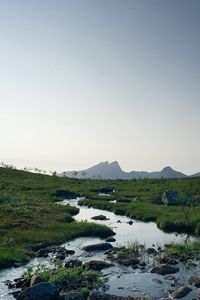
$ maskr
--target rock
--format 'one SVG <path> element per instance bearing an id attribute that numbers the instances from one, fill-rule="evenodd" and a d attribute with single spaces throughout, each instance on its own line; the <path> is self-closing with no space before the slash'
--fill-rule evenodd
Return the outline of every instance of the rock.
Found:
<path id="1" fill-rule="evenodd" d="M 9 294 L 12 294 L 14 298 L 17 298 L 20 293 L 20 291 L 14 291 Z"/>
<path id="2" fill-rule="evenodd" d="M 151 272 L 152 273 L 156 273 L 162 275 L 173 274 L 179 271 L 179 269 L 180 268 L 176 267 L 166 264 L 163 264 L 159 265 L 159 266 L 152 269 Z"/>
<path id="3" fill-rule="evenodd" d="M 103 220 L 101 221 L 105 220 L 109 220 L 110 219 L 103 215 L 96 215 L 98 216 L 91 217 L 91 219 L 96 220 Z"/>
<path id="4" fill-rule="evenodd" d="M 16 283 L 15 287 L 16 285 L 16 288 L 21 288 L 26 280 L 27 279 L 19 279 Z"/>
<path id="5" fill-rule="evenodd" d="M 152 254 L 156 255 L 157 253 L 157 251 L 153 248 L 149 248 L 146 250 L 147 254 Z"/>
<path id="6" fill-rule="evenodd" d="M 38 243 L 30 246 L 29 248 L 33 251 L 36 252 L 43 248 L 45 248 L 49 246 L 49 242 L 45 241 L 45 242 Z"/>
<path id="7" fill-rule="evenodd" d="M 108 194 L 113 192 L 115 190 L 111 187 L 107 186 L 108 187 L 104 187 L 99 189 L 93 190 L 94 191 L 98 193 Z"/>
<path id="8" fill-rule="evenodd" d="M 161 280 L 157 278 L 153 278 L 152 281 L 157 283 L 162 284 L 162 281 Z"/>
<path id="9" fill-rule="evenodd" d="M 88 299 L 89 300 L 148 300 L 148 299 L 150 300 L 150 298 L 144 297 L 137 297 L 127 296 L 129 297 L 123 296 L 117 296 L 104 293 L 100 292 L 95 292 L 95 291 L 91 293 Z"/>
<path id="10" fill-rule="evenodd" d="M 170 257 L 162 257 L 162 259 L 161 257 L 159 261 L 161 265 L 162 264 L 168 264 L 175 265 L 179 263 L 177 260 L 169 258 Z"/>
<path id="11" fill-rule="evenodd" d="M 53 193 L 55 197 L 63 199 L 74 199 L 80 196 L 80 195 L 72 191 L 60 189 L 58 189 Z"/>
<path id="12" fill-rule="evenodd" d="M 200 288 L 200 277 L 196 276 L 192 276 L 188 279 L 188 283 L 191 285 L 194 285 L 195 287 Z"/>
<path id="13" fill-rule="evenodd" d="M 186 296 L 191 290 L 192 292 L 192 289 L 188 287 L 184 286 L 181 287 L 176 289 L 172 292 L 170 294 L 173 299 L 181 298 Z"/>
<path id="14" fill-rule="evenodd" d="M 133 221 L 131 220 L 127 222 L 130 226 L 131 225 L 133 224 Z"/>
<path id="15" fill-rule="evenodd" d="M 83 247 L 83 250 L 88 251 L 100 251 L 112 249 L 114 247 L 109 243 L 98 243 L 100 244 L 96 244 L 88 245 Z"/>
<path id="16" fill-rule="evenodd" d="M 30 287 L 31 287 L 39 283 L 44 282 L 44 281 L 40 276 L 34 275 L 33 275 L 30 280 Z"/>
<path id="17" fill-rule="evenodd" d="M 49 282 L 44 282 L 35 285 L 29 288 L 27 288 L 20 293 L 17 298 L 17 300 L 57 300 L 59 297 L 59 293 L 56 286 L 53 283 Z"/>
<path id="18" fill-rule="evenodd" d="M 75 254 L 75 251 L 74 250 L 66 249 L 65 252 L 66 254 L 71 255 Z"/>
<path id="19" fill-rule="evenodd" d="M 117 259 L 117 262 L 125 266 L 135 266 L 139 264 L 140 262 L 140 260 L 136 258 L 119 258 L 121 259 Z"/>
<path id="20" fill-rule="evenodd" d="M 93 260 L 91 261 L 89 261 L 84 264 L 84 266 L 85 266 L 92 270 L 99 271 L 103 270 L 104 268 L 108 268 L 114 265 L 111 264 L 103 261 Z"/>
<path id="21" fill-rule="evenodd" d="M 115 242 L 117 240 L 115 238 L 111 237 L 108 238 L 104 241 L 109 242 Z"/>
<path id="22" fill-rule="evenodd" d="M 74 260 L 70 260 L 65 263 L 65 267 L 67 268 L 71 268 L 78 267 L 82 266 L 82 261 L 75 259 Z"/>
<path id="23" fill-rule="evenodd" d="M 57 258 L 63 259 L 66 257 L 64 256 L 75 254 L 75 251 L 74 250 L 66 249 L 65 247 L 57 246 L 48 246 L 50 247 L 43 248 L 36 252 L 37 256 L 42 257 L 47 257 L 49 253 L 56 253 Z"/>
<path id="24" fill-rule="evenodd" d="M 70 292 L 66 294 L 64 299 L 67 300 L 84 300 L 84 297 L 82 293 L 80 292 L 73 291 L 71 292 Z"/>

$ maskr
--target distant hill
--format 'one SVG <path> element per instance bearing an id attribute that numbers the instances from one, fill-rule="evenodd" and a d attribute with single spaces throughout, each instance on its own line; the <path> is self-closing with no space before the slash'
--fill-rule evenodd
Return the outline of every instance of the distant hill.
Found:
<path id="1" fill-rule="evenodd" d="M 107 160 L 106 162 L 102 162 L 96 165 L 84 170 L 74 171 L 67 171 L 60 174 L 60 176 L 63 176 L 77 178 L 91 178 L 95 179 L 99 178 L 104 179 L 129 179 L 150 178 L 181 178 L 190 177 L 185 174 L 175 170 L 170 167 L 169 166 L 164 168 L 160 171 L 152 172 L 140 171 L 136 171 L 126 172 L 122 170 L 118 162 L 116 161 L 109 163 Z M 196 174 L 192 176 L 200 176 L 200 173 Z"/>

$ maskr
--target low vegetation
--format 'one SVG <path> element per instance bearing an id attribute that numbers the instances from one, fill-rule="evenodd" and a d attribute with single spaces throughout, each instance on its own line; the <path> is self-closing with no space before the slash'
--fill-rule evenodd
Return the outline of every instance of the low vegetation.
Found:
<path id="1" fill-rule="evenodd" d="M 105 281 L 101 273 L 97 271 L 90 270 L 84 266 L 66 268 L 61 261 L 58 260 L 52 264 L 54 265 L 48 266 L 44 264 L 41 264 L 35 267 L 28 268 L 24 275 L 26 277 L 31 277 L 32 275 L 36 275 L 40 277 L 43 281 L 49 281 L 55 283 L 61 291 L 63 289 L 69 291 L 74 290 L 78 290 L 82 291 L 85 287 L 88 291 L 99 287 L 104 285 Z"/>
<path id="2" fill-rule="evenodd" d="M 94 236 L 105 237 L 111 235 L 112 231 L 108 227 L 84 222 L 74 222 L 73 216 L 78 213 L 79 209 L 69 206 L 62 206 L 55 203 L 55 191 L 58 189 L 68 189 L 68 186 L 74 185 L 76 187 L 72 180 L 51 176 L 31 173 L 10 168 L 0 168 L 0 258 L 0 268 L 11 266 L 15 262 L 26 261 L 30 259 L 34 254 L 28 250 L 28 246 L 45 241 L 52 243 L 60 243 L 81 236 Z"/>
<path id="3" fill-rule="evenodd" d="M 182 259 L 189 258 L 198 258 L 199 260 L 200 254 L 200 241 L 199 239 L 191 242 L 179 243 L 175 244 L 173 243 L 166 246 L 165 251 L 167 255 L 176 258 L 184 258 Z"/>
<path id="4" fill-rule="evenodd" d="M 79 210 L 75 207 L 58 205 L 56 202 L 64 198 L 70 198 L 71 196 L 83 196 L 86 198 L 79 201 L 80 204 L 111 211 L 117 214 L 124 215 L 140 220 L 147 221 L 155 221 L 160 228 L 167 231 L 187 232 L 198 235 L 200 234 L 200 209 L 199 205 L 200 193 L 200 178 L 173 179 L 113 180 L 98 180 L 67 178 L 61 178 L 54 175 L 52 176 L 21 171 L 8 167 L 0 168 L 0 268 L 7 266 L 12 265 L 14 261 L 27 261 L 33 254 L 28 250 L 30 245 L 44 241 L 48 241 L 51 243 L 58 243 L 81 236 L 109 236 L 113 232 L 108 227 L 104 226 L 96 225 L 85 222 L 74 222 L 73 216 L 77 214 Z M 180 200 L 180 205 L 172 206 L 164 206 L 161 201 L 162 193 L 170 190 L 178 192 Z M 107 195 L 101 195 L 97 192 L 105 187 L 111 187 L 112 192 Z M 182 200 L 187 196 L 196 201 L 189 201 L 186 206 L 182 205 Z"/>

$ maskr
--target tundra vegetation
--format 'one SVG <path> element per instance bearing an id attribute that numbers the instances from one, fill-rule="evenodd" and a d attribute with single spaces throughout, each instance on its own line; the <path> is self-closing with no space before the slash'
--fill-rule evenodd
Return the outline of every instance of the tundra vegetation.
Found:
<path id="1" fill-rule="evenodd" d="M 79 201 L 79 204 L 111 211 L 117 214 L 124 215 L 140 220 L 147 221 L 155 221 L 160 228 L 167 231 L 187 232 L 198 236 L 200 233 L 200 178 L 170 179 L 110 180 L 100 180 L 70 178 L 37 174 L 19 170 L 9 167 L 1 167 L 0 172 L 0 265 L 1 268 L 11 265 L 16 261 L 22 261 L 29 260 L 34 254 L 31 250 L 31 245 L 42 242 L 47 241 L 51 244 L 58 243 L 81 236 L 96 236 L 105 237 L 111 235 L 112 231 L 107 227 L 102 225 L 92 224 L 85 222 L 74 222 L 73 215 L 78 214 L 78 209 L 74 207 L 58 205 L 56 202 L 64 198 L 69 198 L 73 196 L 83 196 L 86 198 Z M 174 206 L 164 206 L 161 201 L 162 193 L 169 190 L 177 191 L 179 196 L 180 203 Z M 113 191 L 109 195 L 101 194 L 101 190 L 106 187 L 111 187 Z M 190 200 L 185 201 L 186 198 Z"/>

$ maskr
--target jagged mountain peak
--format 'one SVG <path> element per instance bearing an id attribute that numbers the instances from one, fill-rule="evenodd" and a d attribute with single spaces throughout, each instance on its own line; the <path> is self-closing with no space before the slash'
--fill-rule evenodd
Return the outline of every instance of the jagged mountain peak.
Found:
<path id="1" fill-rule="evenodd" d="M 106 162 L 101 162 L 87 169 L 78 171 L 79 172 L 70 171 L 59 174 L 62 176 L 74 177 L 79 178 L 92 178 L 113 179 L 129 179 L 150 178 L 184 178 L 188 176 L 185 174 L 175 170 L 170 166 L 166 166 L 160 171 L 155 172 L 137 171 L 126 172 L 122 170 L 117 160 L 110 163 L 108 162 L 110 161 L 104 161 Z M 195 176 L 199 176 L 199 174 L 195 174 Z"/>

